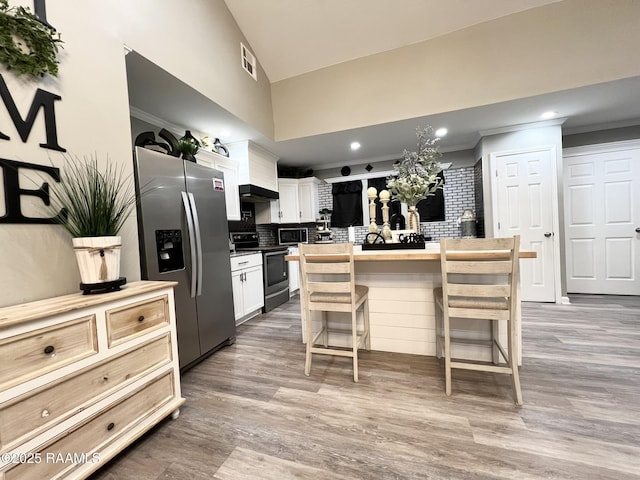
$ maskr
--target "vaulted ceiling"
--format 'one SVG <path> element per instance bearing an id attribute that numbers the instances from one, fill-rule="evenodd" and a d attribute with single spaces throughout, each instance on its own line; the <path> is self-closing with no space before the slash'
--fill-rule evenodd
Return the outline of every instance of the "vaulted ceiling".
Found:
<path id="1" fill-rule="evenodd" d="M 267 75 L 272 83 L 291 77 L 343 62 L 424 41 L 474 25 L 561 0 L 261 0 L 224 0 L 227 6 L 252 47 Z"/>
<path id="2" fill-rule="evenodd" d="M 263 136 L 200 95 L 194 95 L 191 89 L 134 54 L 127 56 L 130 96 L 136 99 L 137 107 L 146 112 L 156 107 L 156 115 L 176 124 L 198 129 L 198 125 L 214 125 L 224 121 L 235 134 L 225 142 L 250 138 L 279 156 L 283 165 L 312 167 L 317 170 L 337 165 L 352 165 L 398 158 L 404 148 L 412 149 L 415 145 L 415 128 L 426 124 L 449 127 L 449 133 L 441 142 L 441 151 L 472 149 L 483 132 L 538 121 L 543 110 L 554 110 L 567 119 L 562 126 L 564 134 L 640 124 L 640 76 L 503 102 L 417 118 L 410 118 L 374 125 L 276 142 Z M 224 0 L 272 83 L 344 62 L 417 43 L 526 10 L 556 3 L 561 0 Z M 169 103 L 163 111 L 158 111 L 152 98 L 146 98 L 145 77 L 166 83 L 163 88 L 174 93 L 179 102 Z M 357 152 L 348 151 L 350 141 L 359 141 L 363 147 Z"/>

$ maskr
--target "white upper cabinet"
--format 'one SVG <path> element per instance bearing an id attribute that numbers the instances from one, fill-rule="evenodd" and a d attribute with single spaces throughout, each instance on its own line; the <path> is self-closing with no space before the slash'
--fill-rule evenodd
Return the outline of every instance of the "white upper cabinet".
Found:
<path id="1" fill-rule="evenodd" d="M 270 204 L 256 204 L 256 223 L 260 224 L 265 223 L 310 223 L 315 222 L 319 215 L 318 189 L 317 186 L 321 181 L 313 176 L 308 178 L 298 179 L 279 178 L 278 182 L 279 200 L 270 201 Z"/>
<path id="2" fill-rule="evenodd" d="M 315 222 L 319 215 L 318 185 L 321 181 L 314 177 L 299 179 L 298 182 L 298 205 L 300 213 L 300 222 L 303 223 Z"/>
<path id="3" fill-rule="evenodd" d="M 279 200 L 280 208 L 280 223 L 300 223 L 300 216 L 298 192 L 298 181 L 295 179 L 279 179 L 278 186 L 280 196 Z"/>
<path id="4" fill-rule="evenodd" d="M 204 150 L 200 150 L 196 155 L 196 163 L 224 172 L 224 185 L 227 220 L 241 220 L 240 202 L 238 186 L 239 184 L 239 164 L 237 160 Z"/>

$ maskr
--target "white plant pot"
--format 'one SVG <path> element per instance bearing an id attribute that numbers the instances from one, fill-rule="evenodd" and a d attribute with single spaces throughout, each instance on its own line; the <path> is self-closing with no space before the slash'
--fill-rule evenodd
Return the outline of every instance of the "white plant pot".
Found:
<path id="1" fill-rule="evenodd" d="M 120 273 L 120 262 L 121 240 L 121 236 L 107 236 L 103 237 L 81 237 L 72 239 L 74 249 L 76 256 L 81 277 L 82 284 L 94 284 L 117 280 Z"/>

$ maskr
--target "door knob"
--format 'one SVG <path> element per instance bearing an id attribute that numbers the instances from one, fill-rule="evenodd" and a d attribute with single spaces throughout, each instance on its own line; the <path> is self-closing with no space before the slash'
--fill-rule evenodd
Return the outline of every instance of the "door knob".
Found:
<path id="1" fill-rule="evenodd" d="M 545 235 L 544 236 L 547 238 L 551 237 L 553 234 L 551 232 L 547 232 L 543 234 Z"/>
<path id="2" fill-rule="evenodd" d="M 640 233 L 640 227 L 637 227 L 635 230 L 636 233 Z"/>

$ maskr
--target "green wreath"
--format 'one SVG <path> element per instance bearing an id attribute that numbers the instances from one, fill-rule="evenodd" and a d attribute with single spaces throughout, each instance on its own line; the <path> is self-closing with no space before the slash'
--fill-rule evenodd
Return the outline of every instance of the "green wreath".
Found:
<path id="1" fill-rule="evenodd" d="M 57 56 L 59 45 L 62 41 L 55 30 L 41 22 L 37 16 L 22 6 L 9 8 L 7 0 L 0 0 L 0 62 L 9 70 L 19 74 L 26 74 L 36 77 L 42 76 L 47 72 L 54 76 L 58 74 L 58 65 Z"/>

